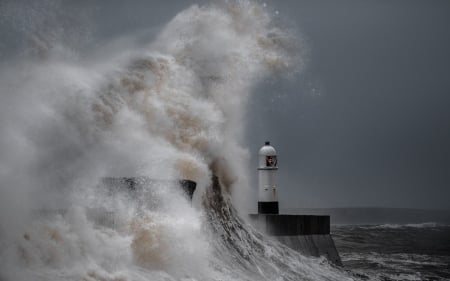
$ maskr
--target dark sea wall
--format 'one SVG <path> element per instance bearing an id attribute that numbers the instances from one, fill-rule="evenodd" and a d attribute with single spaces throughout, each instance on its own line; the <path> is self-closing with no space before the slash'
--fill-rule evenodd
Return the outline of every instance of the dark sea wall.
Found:
<path id="1" fill-rule="evenodd" d="M 342 265 L 340 257 L 330 233 L 330 217 L 325 215 L 299 215 L 277 214 L 250 214 L 249 217 L 253 225 L 260 230 L 287 246 L 307 256 L 325 256 L 328 260 L 336 265 Z"/>

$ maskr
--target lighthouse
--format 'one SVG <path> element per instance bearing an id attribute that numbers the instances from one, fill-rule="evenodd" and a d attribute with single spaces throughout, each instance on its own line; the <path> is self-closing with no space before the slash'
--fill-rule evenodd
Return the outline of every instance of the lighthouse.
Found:
<path id="1" fill-rule="evenodd" d="M 261 231 L 274 238 L 285 245 L 305 255 L 314 256 L 325 256 L 333 263 L 337 265 L 343 265 L 336 248 L 332 237 L 330 233 L 330 215 L 296 214 L 279 214 L 278 191 L 277 175 L 278 169 L 277 153 L 274 147 L 270 145 L 270 142 L 266 141 L 264 146 L 259 150 L 258 157 L 258 214 L 249 214 L 249 218 L 254 226 Z M 282 189 L 284 192 L 288 189 Z"/>
<path id="2" fill-rule="evenodd" d="M 258 192 L 259 190 L 258 199 L 258 214 L 278 214 L 279 212 L 276 175 L 278 170 L 277 156 L 275 148 L 271 146 L 269 141 L 266 141 L 264 146 L 259 150 L 258 158 Z"/>

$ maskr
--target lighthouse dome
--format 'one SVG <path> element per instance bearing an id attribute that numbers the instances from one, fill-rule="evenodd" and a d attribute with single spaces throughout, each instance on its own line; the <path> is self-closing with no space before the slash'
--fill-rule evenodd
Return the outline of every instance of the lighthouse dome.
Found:
<path id="1" fill-rule="evenodd" d="M 268 156 L 276 156 L 276 151 L 274 147 L 270 145 L 270 143 L 268 140 L 263 147 L 259 150 L 259 155 Z"/>

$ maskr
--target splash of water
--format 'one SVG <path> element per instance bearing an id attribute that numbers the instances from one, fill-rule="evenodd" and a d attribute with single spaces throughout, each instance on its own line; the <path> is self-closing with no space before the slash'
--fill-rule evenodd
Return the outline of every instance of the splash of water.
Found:
<path id="1" fill-rule="evenodd" d="M 113 52 L 109 58 L 86 63 L 63 59 L 49 52 L 44 60 L 28 60 L 2 70 L 0 77 L 2 87 L 1 114 L 1 217 L 0 234 L 1 280 L 268 280 L 329 279 L 342 280 L 346 275 L 328 265 L 325 260 L 304 257 L 258 233 L 240 219 L 231 203 L 230 194 L 248 188 L 246 165 L 248 153 L 242 145 L 245 111 L 253 88 L 259 80 L 276 73 L 294 71 L 301 61 L 297 54 L 298 46 L 294 37 L 273 24 L 269 11 L 259 4 L 248 1 L 229 1 L 222 3 L 191 7 L 181 12 L 166 25 L 154 41 L 119 52 Z M 140 206 L 132 197 L 121 194 L 113 196 L 99 186 L 99 179 L 108 176 L 143 176 L 159 179 L 189 178 L 198 184 L 193 207 L 170 186 L 158 186 L 146 204 Z M 93 208 L 113 215 L 114 223 L 100 223 L 91 216 Z"/>

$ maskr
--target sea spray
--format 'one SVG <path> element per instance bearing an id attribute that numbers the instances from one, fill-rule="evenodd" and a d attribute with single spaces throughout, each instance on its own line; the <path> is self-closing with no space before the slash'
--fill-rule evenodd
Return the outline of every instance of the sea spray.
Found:
<path id="1" fill-rule="evenodd" d="M 52 55 L 52 47 L 44 57 L 22 61 L 1 70 L 1 177 L 0 280 L 7 280 L 341 280 L 348 278 L 346 274 L 328 264 L 325 259 L 307 258 L 271 240 L 244 223 L 231 203 L 231 196 L 248 190 L 247 151 L 243 146 L 244 114 L 254 88 L 259 81 L 271 75 L 296 71 L 301 64 L 298 42 L 294 36 L 274 24 L 270 10 L 253 1 L 226 1 L 203 6 L 194 5 L 175 16 L 152 42 L 111 53 L 106 60 L 85 62 Z M 169 180 L 187 178 L 197 182 L 197 189 L 192 206 L 173 186 L 158 186 L 144 205 L 126 194 L 110 195 L 100 184 L 102 177 L 123 177 L 146 176 L 154 179 Z M 98 222 L 92 214 L 99 211 L 114 218 L 113 223 Z"/>

